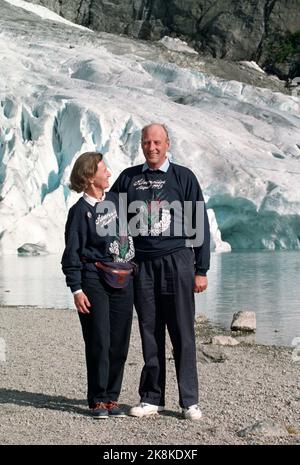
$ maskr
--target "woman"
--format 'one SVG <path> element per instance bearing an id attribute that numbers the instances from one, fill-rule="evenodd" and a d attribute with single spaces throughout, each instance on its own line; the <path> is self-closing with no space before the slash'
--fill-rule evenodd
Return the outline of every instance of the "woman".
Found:
<path id="1" fill-rule="evenodd" d="M 62 258 L 62 267 L 67 283 L 73 293 L 75 305 L 78 311 L 84 339 L 87 365 L 88 403 L 94 418 L 103 419 L 112 416 L 117 417 L 125 415 L 117 403 L 121 388 L 124 366 L 127 357 L 132 319 L 133 299 L 132 277 L 127 275 L 132 271 L 122 271 L 120 288 L 113 287 L 116 274 L 110 274 L 109 285 L 105 279 L 112 266 L 130 268 L 128 264 L 134 255 L 133 241 L 127 232 L 120 234 L 118 203 L 118 196 L 114 193 L 104 192 L 109 186 L 109 173 L 100 153 L 88 152 L 79 156 L 74 165 L 70 179 L 70 188 L 79 193 L 83 191 L 83 195 L 69 211 L 65 233 L 66 246 Z M 124 283 L 124 273 L 129 284 Z"/>

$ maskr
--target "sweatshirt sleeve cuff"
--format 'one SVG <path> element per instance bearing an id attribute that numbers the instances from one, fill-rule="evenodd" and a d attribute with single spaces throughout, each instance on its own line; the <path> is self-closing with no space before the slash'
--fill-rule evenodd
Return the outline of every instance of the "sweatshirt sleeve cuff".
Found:
<path id="1" fill-rule="evenodd" d="M 77 293 L 78 294 L 82 292 L 82 289 L 80 289 L 73 292 L 74 297 Z"/>
<path id="2" fill-rule="evenodd" d="M 207 274 L 207 270 L 196 270 L 195 273 L 196 276 L 206 276 Z"/>
<path id="3" fill-rule="evenodd" d="M 80 286 L 75 286 L 71 288 L 71 291 L 73 295 L 77 294 L 81 292 L 82 292 L 82 290 Z"/>

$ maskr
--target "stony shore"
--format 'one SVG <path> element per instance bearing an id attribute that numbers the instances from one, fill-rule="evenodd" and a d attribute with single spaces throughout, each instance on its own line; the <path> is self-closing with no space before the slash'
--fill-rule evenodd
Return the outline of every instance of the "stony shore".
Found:
<path id="1" fill-rule="evenodd" d="M 219 332 L 206 321 L 197 324 L 198 365 L 200 385 L 200 403 L 204 417 L 198 422 L 190 422 L 182 419 L 180 415 L 174 365 L 170 345 L 168 346 L 167 369 L 167 402 L 165 412 L 155 418 L 137 419 L 130 417 L 97 421 L 90 418 L 85 399 L 86 381 L 83 343 L 77 313 L 72 310 L 42 309 L 23 307 L 1 307 L 0 312 L 0 337 L 6 341 L 6 361 L 0 361 L 0 444 L 109 444 L 114 445 L 132 444 L 155 445 L 164 444 L 189 445 L 212 444 L 300 444 L 300 412 L 299 361 L 293 361 L 291 348 L 242 343 L 233 347 L 220 347 L 209 344 L 211 336 Z M 126 408 L 138 402 L 137 388 L 142 364 L 141 345 L 139 337 L 137 319 L 133 323 L 130 351 L 126 366 L 122 392 L 120 401 Z M 243 430 L 255 426 L 252 430 Z"/>

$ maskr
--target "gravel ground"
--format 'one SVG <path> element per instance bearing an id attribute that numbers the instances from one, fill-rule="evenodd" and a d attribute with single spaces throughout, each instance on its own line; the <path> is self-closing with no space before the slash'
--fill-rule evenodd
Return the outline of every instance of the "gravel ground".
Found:
<path id="1" fill-rule="evenodd" d="M 299 362 L 292 361 L 292 348 L 242 344 L 238 346 L 221 348 L 221 352 L 227 359 L 221 363 L 205 362 L 201 356 L 201 347 L 212 349 L 211 344 L 204 344 L 216 330 L 207 323 L 202 323 L 198 328 L 198 364 L 200 384 L 200 402 L 204 417 L 198 422 L 192 422 L 181 419 L 172 352 L 168 344 L 167 371 L 168 375 L 166 412 L 156 417 L 140 419 L 129 417 L 96 421 L 90 417 L 85 400 L 86 380 L 83 342 L 77 312 L 69 310 L 41 309 L 22 307 L 2 307 L 0 311 L 0 337 L 6 341 L 6 361 L 0 362 L 0 444 L 141 444 L 145 445 L 176 444 L 300 444 L 300 413 Z M 141 345 L 139 337 L 137 320 L 134 318 L 130 350 L 126 366 L 120 402 L 127 407 L 139 402 L 137 388 L 142 364 Z M 240 431 L 258 421 L 273 423 L 272 428 L 266 433 L 263 427 L 255 434 L 238 435 Z"/>

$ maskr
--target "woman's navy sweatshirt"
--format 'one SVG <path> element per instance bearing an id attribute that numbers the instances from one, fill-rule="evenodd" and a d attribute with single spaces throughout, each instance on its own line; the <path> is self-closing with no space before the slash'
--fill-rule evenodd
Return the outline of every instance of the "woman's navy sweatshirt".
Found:
<path id="1" fill-rule="evenodd" d="M 81 289 L 82 278 L 98 278 L 98 271 L 94 263 L 100 260 L 106 262 L 110 261 L 123 262 L 130 261 L 134 256 L 134 251 L 133 240 L 126 232 L 121 236 L 119 228 L 119 208 L 118 195 L 111 192 L 107 192 L 104 202 L 97 202 L 94 207 L 82 197 L 70 208 L 65 230 L 65 249 L 61 261 L 63 273 L 65 274 L 67 286 L 70 287 L 72 292 Z"/>
<path id="2" fill-rule="evenodd" d="M 182 235 L 174 234 L 176 222 L 181 221 L 176 218 L 172 209 L 162 208 L 160 216 L 151 218 L 151 200 L 158 203 L 165 201 L 170 204 L 174 201 L 179 201 L 184 212 L 184 202 L 189 200 L 192 207 L 192 214 L 187 216 L 190 220 L 194 229 L 196 225 L 196 209 L 200 208 L 195 201 L 200 201 L 203 207 L 202 224 L 204 231 L 204 240 L 202 245 L 193 247 L 195 255 L 195 274 L 204 276 L 209 268 L 210 260 L 210 235 L 208 219 L 201 189 L 197 179 L 193 172 L 187 168 L 170 162 L 167 172 L 149 170 L 143 171 L 144 164 L 128 168 L 123 171 L 112 187 L 110 191 L 127 194 L 128 205 L 134 201 L 139 200 L 145 203 L 144 213 L 148 215 L 148 231 L 136 236 L 130 227 L 134 239 L 135 253 L 138 260 L 146 260 L 169 254 L 186 247 L 186 239 L 194 237 L 185 232 L 184 221 L 184 215 L 181 216 Z M 133 213 L 128 215 L 129 221 L 134 217 Z M 165 234 L 169 227 L 170 234 Z"/>

